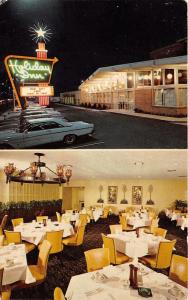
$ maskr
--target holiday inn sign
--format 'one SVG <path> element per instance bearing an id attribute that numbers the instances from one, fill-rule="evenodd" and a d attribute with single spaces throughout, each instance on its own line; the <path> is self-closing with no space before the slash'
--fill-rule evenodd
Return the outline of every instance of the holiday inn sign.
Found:
<path id="1" fill-rule="evenodd" d="M 34 57 L 29 57 L 10 55 L 5 58 L 5 64 L 8 75 L 12 85 L 15 96 L 19 106 L 23 108 L 24 103 L 23 98 L 21 102 L 21 98 L 22 96 L 19 89 L 23 86 L 35 85 L 36 86 L 43 84 L 49 84 L 50 82 L 54 64 L 59 60 L 57 58 L 51 59 L 41 59 Z M 33 96 L 37 96 L 34 93 Z"/>

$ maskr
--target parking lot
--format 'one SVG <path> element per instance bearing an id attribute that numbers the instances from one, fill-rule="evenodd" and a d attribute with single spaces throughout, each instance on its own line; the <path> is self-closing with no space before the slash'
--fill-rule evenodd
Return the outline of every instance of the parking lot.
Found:
<path id="1" fill-rule="evenodd" d="M 159 149 L 167 149 L 174 148 L 181 149 L 186 148 L 186 144 L 187 130 L 185 126 L 164 121 L 143 118 L 119 114 L 115 114 L 101 111 L 81 109 L 74 107 L 59 105 L 55 105 L 54 110 L 61 112 L 61 115 L 70 121 L 82 121 L 95 124 L 95 132 L 93 137 L 80 137 L 73 146 L 69 146 L 69 148 L 79 149 L 117 149 L 150 149 L 154 148 Z M 0 131 L 18 128 L 19 126 L 19 118 L 17 117 L 10 120 L 0 121 Z M 36 145 L 30 148 L 55 149 L 68 148 L 61 143 L 52 143 L 36 147 Z"/>

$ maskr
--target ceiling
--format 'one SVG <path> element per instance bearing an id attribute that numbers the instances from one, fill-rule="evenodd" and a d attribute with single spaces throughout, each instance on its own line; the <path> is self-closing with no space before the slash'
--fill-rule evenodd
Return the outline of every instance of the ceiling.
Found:
<path id="1" fill-rule="evenodd" d="M 185 176 L 186 174 L 187 155 L 186 150 L 41 150 L 45 155 L 41 160 L 45 162 L 49 168 L 55 170 L 57 163 L 70 164 L 73 166 L 73 173 L 72 180 L 83 179 L 131 179 L 135 178 L 150 179 L 166 179 L 170 178 L 179 179 L 184 178 L 178 176 Z M 36 157 L 34 155 L 35 150 L 7 151 L 0 151 L 0 169 L 3 169 L 8 162 L 14 162 L 17 169 L 26 169 L 32 161 L 36 161 Z M 138 162 L 136 166 L 134 162 Z"/>

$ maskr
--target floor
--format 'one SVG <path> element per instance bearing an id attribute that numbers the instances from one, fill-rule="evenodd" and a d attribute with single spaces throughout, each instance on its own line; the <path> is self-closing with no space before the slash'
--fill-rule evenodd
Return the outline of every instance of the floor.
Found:
<path id="1" fill-rule="evenodd" d="M 109 227 L 110 224 L 118 224 L 118 217 L 114 216 L 110 216 L 107 220 L 101 219 L 96 223 L 87 225 L 87 229 L 85 234 L 83 246 L 79 248 L 73 247 L 64 247 L 62 254 L 55 255 L 51 255 L 49 260 L 48 267 L 48 272 L 46 280 L 43 284 L 35 287 L 22 290 L 13 290 L 11 300 L 16 299 L 30 299 L 37 300 L 41 299 L 46 300 L 53 299 L 53 292 L 55 287 L 57 286 L 61 287 L 64 293 L 65 293 L 68 286 L 70 280 L 72 276 L 86 272 L 86 265 L 84 255 L 84 251 L 94 248 L 101 247 L 102 243 L 101 233 L 106 234 L 110 232 Z M 169 229 L 168 231 L 167 238 L 172 239 L 176 238 L 177 240 L 175 253 L 186 256 L 187 252 L 187 248 L 186 233 L 181 231 L 172 224 L 171 225 L 167 224 L 165 219 L 161 219 L 160 224 L 161 227 L 165 227 L 167 225 Z M 34 250 L 33 253 L 28 254 L 28 264 L 35 264 L 37 260 L 38 250 Z M 166 269 L 163 273 L 167 274 Z"/>

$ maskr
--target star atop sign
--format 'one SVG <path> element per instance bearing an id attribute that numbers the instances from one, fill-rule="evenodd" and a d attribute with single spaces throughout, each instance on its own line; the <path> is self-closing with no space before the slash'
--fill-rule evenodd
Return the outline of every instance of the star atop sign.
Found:
<path id="1" fill-rule="evenodd" d="M 49 41 L 52 34 L 51 30 L 47 28 L 47 26 L 42 25 L 38 23 L 36 26 L 36 24 L 32 27 L 29 28 L 30 34 L 31 32 L 32 39 L 36 41 L 36 42 L 40 41 L 44 41 L 45 42 Z"/>
<path id="2" fill-rule="evenodd" d="M 46 33 L 47 32 L 40 27 L 37 31 L 36 29 L 36 32 L 38 36 L 39 37 L 37 38 L 42 37 L 44 38 Z"/>

